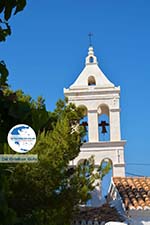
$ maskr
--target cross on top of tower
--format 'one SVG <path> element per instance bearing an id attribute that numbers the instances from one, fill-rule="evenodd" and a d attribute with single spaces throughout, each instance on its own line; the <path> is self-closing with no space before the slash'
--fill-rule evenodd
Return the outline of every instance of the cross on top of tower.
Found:
<path id="1" fill-rule="evenodd" d="M 89 37 L 89 46 L 92 46 L 92 37 L 93 35 L 90 31 L 88 35 Z"/>

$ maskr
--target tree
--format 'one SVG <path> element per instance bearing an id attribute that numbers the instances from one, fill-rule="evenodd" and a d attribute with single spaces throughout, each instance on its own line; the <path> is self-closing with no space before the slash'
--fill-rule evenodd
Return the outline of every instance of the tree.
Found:
<path id="1" fill-rule="evenodd" d="M 10 225 L 8 224 L 14 225 L 16 221 L 16 215 L 14 211 L 8 205 L 7 193 L 8 189 L 8 179 L 11 172 L 12 171 L 5 166 L 0 164 L 0 225 Z"/>
<path id="2" fill-rule="evenodd" d="M 0 3 L 0 14 L 2 15 L 0 19 L 0 41 L 6 41 L 7 36 L 10 35 L 11 35 L 11 28 L 8 21 L 9 21 L 10 18 L 13 12 L 14 16 L 15 15 L 19 12 L 23 10 L 26 5 L 26 0 L 1 0 Z"/>
<path id="3" fill-rule="evenodd" d="M 13 91 L 9 88 L 5 88 L 2 93 L 1 91 L 0 106 L 0 138 L 0 148 L 1 146 L 0 152 L 3 153 L 4 151 L 4 147 L 7 142 L 7 135 L 9 131 L 14 125 L 19 124 L 27 124 L 33 128 L 37 134 L 40 132 L 40 129 L 44 129 L 45 123 L 46 125 L 49 119 L 49 112 L 47 112 L 45 106 L 44 101 L 40 96 L 37 101 L 34 101 L 29 95 L 25 95 L 22 90 Z"/>
<path id="4" fill-rule="evenodd" d="M 15 91 L 11 90 L 7 82 L 8 75 L 8 71 L 4 61 L 0 61 L 0 138 L 1 153 L 8 153 L 9 149 L 7 143 L 7 133 L 13 126 L 19 123 L 27 123 L 36 131 L 38 138 L 37 144 L 32 152 L 39 155 L 39 160 L 37 164 L 26 164 L 0 165 L 0 225 L 50 225 L 65 225 L 69 224 L 73 214 L 79 204 L 85 203 L 90 197 L 90 192 L 94 187 L 95 174 L 93 173 L 94 169 L 94 163 L 93 158 L 84 161 L 84 163 L 75 168 L 69 166 L 69 162 L 75 158 L 79 153 L 81 144 L 81 138 L 84 134 L 83 126 L 79 126 L 79 122 L 82 117 L 82 108 L 77 108 L 72 104 L 68 105 L 66 101 L 58 101 L 55 112 L 47 112 L 45 106 L 44 101 L 40 96 L 35 102 L 29 95 L 25 95 L 22 90 Z M 0 18 L 0 41 L 5 41 L 7 37 L 11 34 L 11 30 L 9 22 L 12 13 L 16 14 L 24 8 L 26 4 L 26 0 L 1 0 L 0 5 L 0 12 L 3 18 Z"/>
<path id="5" fill-rule="evenodd" d="M 15 116 L 16 112 L 13 111 L 18 108 L 18 103 L 16 107 L 15 108 L 15 104 L 18 99 L 17 93 L 9 89 L 8 86 L 7 80 L 9 73 L 5 63 L 3 60 L 0 60 L 0 111 L 0 137 L 1 135 L 0 144 L 1 149 L 0 151 L 3 152 L 4 148 L 3 143 L 7 142 L 6 141 L 6 135 L 11 125 L 13 125 L 15 118 L 17 121 L 18 117 L 19 116 Z M 26 5 L 26 0 L 1 0 L 0 3 L 0 42 L 5 41 L 6 41 L 7 36 L 11 34 L 11 28 L 9 24 L 9 18 L 10 20 L 12 14 L 16 15 L 19 12 L 23 10 Z M 21 102 L 19 99 L 20 103 L 20 112 L 21 110 Z M 23 97 L 23 92 L 22 95 Z"/>
<path id="6" fill-rule="evenodd" d="M 82 164 L 75 168 L 69 166 L 69 162 L 75 158 L 79 154 L 81 143 L 81 138 L 84 134 L 84 128 L 78 125 L 81 118 L 83 116 L 81 108 L 77 108 L 72 104 L 67 105 L 65 101 L 60 100 L 57 104 L 56 110 L 51 114 L 52 118 L 51 130 L 41 133 L 38 137 L 38 141 L 32 153 L 38 154 L 39 158 L 39 162 L 35 164 L 23 164 L 15 166 L 13 173 L 9 180 L 10 182 L 11 192 L 9 196 L 9 206 L 14 209 L 17 215 L 19 225 L 31 224 L 34 225 L 65 225 L 69 224 L 74 212 L 79 205 L 85 203 L 90 197 L 90 191 L 93 190 L 95 177 L 94 170 L 94 163 L 93 159 L 87 160 Z M 73 127 L 75 124 L 78 128 L 74 131 Z"/>
<path id="7" fill-rule="evenodd" d="M 1 0 L 0 3 L 0 11 L 1 15 L 0 22 L 0 42 L 5 41 L 7 36 L 11 34 L 11 29 L 8 22 L 13 10 L 15 9 L 14 14 L 16 14 L 24 8 L 26 4 L 26 0 L 11 0 L 13 1 L 5 0 Z M 7 198 L 7 192 L 8 184 L 6 174 L 8 170 L 6 165 L 0 165 L 0 224 L 2 225 L 6 225 L 10 224 L 13 225 L 15 222 L 15 212 L 11 209 L 8 207 Z M 2 104 L 4 100 L 3 94 L 4 88 L 5 90 L 8 85 L 7 83 L 8 71 L 4 61 L 0 59 L 0 107 L 4 115 L 5 111 Z M 7 149 L 6 142 L 5 144 L 0 143 L 0 148 L 2 149 L 3 148 L 2 152 L 4 152 L 4 148 Z M 2 113 L 0 113 L 0 128 L 2 128 L 3 122 Z M 3 132 L 0 131 L 0 135 L 1 137 L 0 139 L 3 139 Z"/>
<path id="8" fill-rule="evenodd" d="M 10 34 L 11 36 L 11 28 L 9 24 L 9 19 L 10 19 L 12 14 L 16 15 L 19 12 L 23 10 L 26 5 L 26 0 L 1 0 L 0 3 L 0 15 L 1 13 L 0 22 L 0 42 L 6 41 L 6 39 Z M 0 89 L 1 93 L 2 93 L 3 88 L 4 88 L 9 85 L 7 83 L 8 71 L 6 67 L 5 62 L 2 60 L 0 60 Z"/>
<path id="9" fill-rule="evenodd" d="M 29 125 L 33 127 L 37 134 L 39 133 L 41 129 L 44 129 L 44 125 L 48 122 L 49 118 L 49 114 L 46 110 L 44 102 L 40 96 L 36 102 L 29 96 L 24 94 L 21 90 L 13 91 L 9 88 L 4 88 L 2 92 L 1 91 L 0 102 L 0 153 L 14 153 L 9 147 L 7 143 L 7 135 L 9 131 L 13 126 L 17 124 L 24 123 Z M 0 221 L 0 225 L 11 225 L 15 224 L 16 220 L 16 214 L 12 207 L 8 206 L 8 193 L 10 192 L 11 188 L 9 184 L 9 180 L 12 175 L 13 177 L 13 169 L 10 174 L 7 171 L 12 169 L 10 164 L 2 164 L 0 167 Z"/>

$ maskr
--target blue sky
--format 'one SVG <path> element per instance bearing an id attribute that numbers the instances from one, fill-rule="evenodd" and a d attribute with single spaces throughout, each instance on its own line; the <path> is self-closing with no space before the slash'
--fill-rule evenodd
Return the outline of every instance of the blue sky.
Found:
<path id="1" fill-rule="evenodd" d="M 0 52 L 0 56 L 6 63 L 10 71 L 9 82 L 13 90 L 22 89 L 26 94 L 30 94 L 35 99 L 41 94 L 46 101 L 46 106 L 48 110 L 53 110 L 56 102 L 59 98 L 63 98 L 63 87 L 67 88 L 72 84 L 84 67 L 84 62 L 89 47 L 88 32 L 94 33 L 92 40 L 94 50 L 99 62 L 99 66 L 108 78 L 117 86 L 121 85 L 121 121 L 122 139 L 127 140 L 125 151 L 126 167 L 127 172 L 141 175 L 150 176 L 150 165 L 129 165 L 129 163 L 146 164 L 150 164 L 150 99 L 150 12 L 150 0 L 86 0 L 59 0 L 51 1 L 33 0 L 28 2 L 27 6 L 24 11 L 12 18 L 10 22 L 12 27 L 12 34 L 5 43 L 1 43 Z"/>

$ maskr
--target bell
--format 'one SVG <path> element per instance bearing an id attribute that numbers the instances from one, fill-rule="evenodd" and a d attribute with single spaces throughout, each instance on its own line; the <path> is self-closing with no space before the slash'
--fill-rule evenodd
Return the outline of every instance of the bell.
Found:
<path id="1" fill-rule="evenodd" d="M 100 121 L 102 122 L 98 125 L 102 127 L 102 129 L 101 133 L 105 134 L 106 132 L 107 134 L 106 126 L 109 126 L 109 123 L 106 123 L 106 121 Z"/>

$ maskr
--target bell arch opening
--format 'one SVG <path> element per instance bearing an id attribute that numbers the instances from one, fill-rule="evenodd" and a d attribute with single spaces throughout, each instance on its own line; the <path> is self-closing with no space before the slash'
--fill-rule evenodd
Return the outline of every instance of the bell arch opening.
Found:
<path id="1" fill-rule="evenodd" d="M 95 86 L 96 85 L 96 81 L 94 76 L 89 76 L 88 79 L 88 86 Z"/>
<path id="2" fill-rule="evenodd" d="M 79 106 L 83 111 L 83 117 L 80 121 L 80 126 L 83 126 L 84 130 L 84 136 L 83 136 L 81 141 L 84 143 L 89 141 L 88 126 L 88 120 L 87 111 L 87 107 L 85 105 L 81 105 Z"/>
<path id="3" fill-rule="evenodd" d="M 110 124 L 109 120 L 110 122 L 109 115 L 109 107 L 105 104 L 103 104 L 99 106 L 98 109 L 98 131 L 99 141 L 110 141 Z"/>
<path id="4" fill-rule="evenodd" d="M 94 62 L 94 58 L 92 56 L 89 58 L 89 62 L 92 63 Z"/>
<path id="5" fill-rule="evenodd" d="M 107 195 L 108 191 L 111 181 L 111 179 L 113 175 L 113 163 L 111 159 L 109 158 L 104 158 L 101 162 L 100 164 L 99 171 L 101 182 L 101 192 L 102 198 L 105 198 Z"/>
<path id="6" fill-rule="evenodd" d="M 77 162 L 77 165 L 81 165 L 84 164 L 84 163 L 86 159 L 83 158 L 81 159 Z"/>

